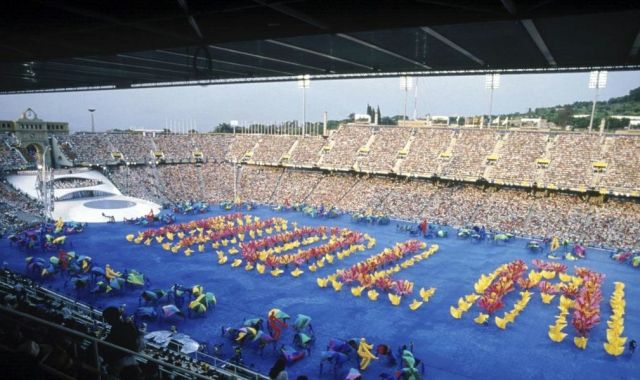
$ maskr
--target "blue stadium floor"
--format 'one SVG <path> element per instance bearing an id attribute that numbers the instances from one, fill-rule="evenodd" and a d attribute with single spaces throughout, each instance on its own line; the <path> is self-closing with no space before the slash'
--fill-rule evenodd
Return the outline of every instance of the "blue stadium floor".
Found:
<path id="1" fill-rule="evenodd" d="M 320 354 L 331 337 L 346 339 L 364 337 L 372 344 L 386 343 L 395 348 L 413 342 L 415 355 L 424 361 L 426 379 L 636 379 L 640 369 L 640 352 L 634 358 L 627 351 L 618 358 L 607 355 L 603 348 L 607 320 L 611 314 L 608 300 L 612 293 L 614 281 L 624 281 L 627 302 L 624 336 L 640 341 L 640 272 L 628 265 L 612 261 L 607 253 L 589 249 L 586 261 L 565 262 L 573 275 L 574 264 L 607 274 L 603 287 L 602 320 L 592 332 L 585 351 L 576 348 L 573 343 L 575 332 L 570 323 L 564 331 L 569 334 L 562 343 L 553 343 L 546 333 L 558 313 L 557 298 L 549 306 L 542 303 L 537 290 L 525 310 L 503 332 L 492 321 L 488 326 L 477 326 L 473 321 L 479 310 L 476 305 L 458 321 L 450 316 L 449 309 L 460 297 L 473 291 L 473 285 L 480 275 L 490 273 L 500 265 L 521 258 L 532 268 L 531 260 L 537 257 L 525 249 L 526 241 L 517 239 L 508 243 L 477 243 L 457 238 L 453 232 L 446 238 L 433 241 L 441 246 L 438 253 L 397 275 L 415 282 L 414 296 L 421 287 L 438 289 L 431 300 L 414 312 L 407 307 L 414 297 L 405 297 L 400 307 L 393 307 L 383 293 L 376 303 L 364 297 L 355 298 L 346 286 L 339 294 L 330 288 L 322 289 L 315 284 L 317 276 L 327 276 L 338 268 L 349 266 L 396 243 L 414 238 L 407 233 L 396 232 L 395 222 L 387 226 L 354 224 L 347 215 L 336 219 L 314 219 L 296 212 L 274 212 L 266 208 L 259 208 L 246 213 L 266 218 L 276 216 L 308 226 L 340 226 L 368 233 L 378 241 L 375 247 L 324 267 L 314 274 L 307 270 L 297 279 L 286 273 L 277 278 L 217 263 L 217 258 L 209 244 L 205 253 L 194 252 L 190 257 L 165 251 L 155 242 L 151 246 L 137 245 L 126 241 L 125 236 L 140 231 L 144 227 L 124 224 L 90 224 L 83 233 L 69 236 L 66 249 L 94 258 L 92 263 L 103 266 L 108 263 L 117 270 L 134 268 L 146 274 L 151 280 L 151 288 L 168 288 L 176 282 L 187 286 L 199 284 L 216 295 L 219 304 L 203 318 L 189 319 L 177 324 L 178 330 L 206 343 L 223 343 L 224 359 L 232 355 L 231 343 L 219 334 L 223 326 L 240 327 L 244 318 L 261 317 L 266 320 L 267 311 L 278 307 L 294 318 L 299 312 L 311 316 L 317 340 L 310 356 L 288 367 L 290 379 L 302 374 L 312 378 L 333 379 L 333 373 L 327 367 L 320 376 Z M 134 290 L 118 295 L 79 298 L 98 307 L 125 304 L 128 313 L 135 312 L 141 290 Z M 0 259 L 7 262 L 12 270 L 25 272 L 25 256 L 49 257 L 52 253 L 26 253 L 10 247 L 7 238 L 0 241 Z M 268 346 L 263 357 L 253 348 L 243 349 L 245 365 L 266 373 L 277 357 Z M 380 372 L 393 373 L 397 368 L 387 367 L 382 359 L 374 362 L 364 373 L 365 379 L 377 379 Z M 47 286 L 75 297 L 75 292 L 62 287 L 62 279 L 44 281 Z M 178 216 L 178 222 L 203 218 L 225 212 L 217 210 L 194 216 Z M 505 307 L 496 314 L 508 311 L 519 297 L 517 291 L 507 294 Z M 149 323 L 148 331 L 170 328 L 166 322 Z M 354 361 L 345 365 L 335 378 L 344 379 L 349 367 L 358 367 Z M 281 343 L 290 344 L 293 334 L 290 327 L 283 335 Z"/>

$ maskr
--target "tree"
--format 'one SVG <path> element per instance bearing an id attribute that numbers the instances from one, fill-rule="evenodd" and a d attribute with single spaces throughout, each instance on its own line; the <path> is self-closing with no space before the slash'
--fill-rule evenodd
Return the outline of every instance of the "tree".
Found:
<path id="1" fill-rule="evenodd" d="M 330 130 L 337 129 L 339 126 L 341 122 L 337 120 L 328 120 L 327 123 L 327 129 Z"/>
<path id="2" fill-rule="evenodd" d="M 375 109 L 368 104 L 367 105 L 367 115 L 369 115 L 371 119 L 371 122 L 373 122 L 375 121 L 375 117 L 376 113 Z"/>
<path id="3" fill-rule="evenodd" d="M 586 128 L 588 127 L 590 118 L 582 117 L 580 118 L 572 118 L 571 121 L 571 125 L 575 128 L 581 129 Z"/>
<path id="4" fill-rule="evenodd" d="M 540 117 L 558 125 L 572 125 L 580 128 L 585 121 L 572 119 L 575 114 L 590 115 L 592 108 L 592 101 L 578 101 L 571 104 L 565 105 L 557 105 L 553 107 L 543 107 L 534 109 L 528 108 L 527 117 Z M 629 91 L 629 95 L 598 101 L 594 119 L 599 120 L 603 118 L 607 119 L 613 115 L 621 115 L 636 116 L 640 115 L 640 87 Z M 516 112 L 505 116 L 513 117 L 518 115 Z M 619 125 L 615 121 L 613 125 Z"/>
<path id="5" fill-rule="evenodd" d="M 214 132 L 221 133 L 233 133 L 233 127 L 228 123 L 220 123 L 216 128 L 215 126 Z"/>
<path id="6" fill-rule="evenodd" d="M 569 105 L 558 110 L 556 120 L 549 120 L 560 126 L 564 126 L 569 125 L 573 117 L 573 106 Z"/>
<path id="7" fill-rule="evenodd" d="M 623 129 L 629 127 L 630 123 L 630 119 L 626 118 L 619 119 L 615 118 L 611 118 L 607 119 L 607 124 L 606 124 L 608 129 Z"/>
<path id="8" fill-rule="evenodd" d="M 379 123 L 382 125 L 395 125 L 398 123 L 393 118 L 386 116 L 379 119 Z"/>
<path id="9" fill-rule="evenodd" d="M 378 122 L 382 119 L 379 104 L 377 107 L 376 114 Z M 375 118 L 374 120 L 376 120 Z"/>

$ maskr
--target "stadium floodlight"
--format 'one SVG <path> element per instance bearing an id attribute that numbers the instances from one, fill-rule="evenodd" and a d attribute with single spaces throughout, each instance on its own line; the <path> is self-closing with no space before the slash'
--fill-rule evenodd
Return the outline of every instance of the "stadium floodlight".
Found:
<path id="1" fill-rule="evenodd" d="M 95 133 L 94 118 L 94 113 L 96 109 L 95 109 L 91 108 L 93 109 L 88 109 L 89 113 L 90 111 L 91 119 L 91 132 L 94 133 Z"/>
<path id="2" fill-rule="evenodd" d="M 588 130 L 590 132 L 592 131 L 593 121 L 595 115 L 595 111 L 598 95 L 598 90 L 606 88 L 607 76 L 607 71 L 595 70 L 597 71 L 591 71 L 590 73 L 588 85 L 589 89 L 595 89 L 591 115 Z"/>
<path id="3" fill-rule="evenodd" d="M 304 137 L 305 133 L 306 121 L 306 91 L 310 86 L 310 75 L 306 74 L 304 75 L 300 75 L 299 74 L 297 84 L 298 82 L 298 88 L 302 89 L 303 99 L 303 111 L 302 130 L 302 134 Z"/>
<path id="4" fill-rule="evenodd" d="M 604 88 L 606 87 L 607 77 L 607 71 L 601 71 L 595 70 L 597 71 L 592 71 L 590 72 L 589 83 L 588 85 L 590 89 L 599 89 Z"/>
<path id="5" fill-rule="evenodd" d="M 485 77 L 485 88 L 488 89 L 498 89 L 500 85 L 500 74 L 498 73 L 494 73 L 492 74 L 487 74 Z"/>
<path id="6" fill-rule="evenodd" d="M 407 102 L 408 92 L 413 86 L 413 77 L 404 75 L 406 76 L 404 76 L 400 77 L 400 85 L 401 89 L 405 91 L 404 107 L 403 120 L 403 125 L 406 121 L 407 107 Z"/>
<path id="7" fill-rule="evenodd" d="M 494 90 L 500 87 L 500 73 L 493 73 L 491 74 L 486 74 L 485 79 L 485 89 L 490 89 L 489 110 L 488 114 L 489 118 L 488 125 L 491 126 L 492 120 L 492 110 L 493 94 Z"/>

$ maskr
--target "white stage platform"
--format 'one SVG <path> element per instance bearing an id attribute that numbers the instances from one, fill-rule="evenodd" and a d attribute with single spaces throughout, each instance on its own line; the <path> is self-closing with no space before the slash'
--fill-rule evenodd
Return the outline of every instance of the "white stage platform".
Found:
<path id="1" fill-rule="evenodd" d="M 113 196 L 86 198 L 55 202 L 53 214 L 54 219 L 62 218 L 65 221 L 72 221 L 92 223 L 103 223 L 109 221 L 103 214 L 114 217 L 116 221 L 121 221 L 125 218 L 130 219 L 147 215 L 151 209 L 156 215 L 162 210 L 160 206 L 152 202 L 137 198 L 120 195 Z"/>
<path id="2" fill-rule="evenodd" d="M 74 169 L 72 170 L 58 170 L 54 171 L 55 180 L 67 178 L 80 180 L 87 179 L 97 181 L 97 185 L 68 188 L 58 188 L 54 190 L 54 197 L 61 198 L 77 196 L 78 198 L 54 202 L 54 208 L 53 215 L 54 219 L 61 218 L 65 221 L 72 221 L 92 223 L 103 223 L 109 221 L 103 214 L 114 217 L 116 221 L 121 221 L 125 218 L 130 219 L 147 215 L 151 209 L 157 215 L 161 209 L 160 205 L 146 200 L 122 195 L 115 185 L 99 171 L 84 169 Z M 28 171 L 12 175 L 7 178 L 11 185 L 25 193 L 30 197 L 37 200 L 36 181 L 36 171 Z M 96 193 L 91 197 L 79 197 L 88 193 Z"/>

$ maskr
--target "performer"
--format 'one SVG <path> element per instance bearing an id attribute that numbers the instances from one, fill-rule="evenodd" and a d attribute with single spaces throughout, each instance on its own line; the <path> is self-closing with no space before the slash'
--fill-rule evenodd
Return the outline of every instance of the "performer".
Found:
<path id="1" fill-rule="evenodd" d="M 361 370 L 365 370 L 368 366 L 372 359 L 377 360 L 378 358 L 372 354 L 371 350 L 373 349 L 373 345 L 366 342 L 365 338 L 361 338 L 358 347 L 357 351 L 357 355 L 361 358 L 360 366 L 359 366 Z"/>
<path id="2" fill-rule="evenodd" d="M 420 230 L 422 235 L 426 238 L 428 229 L 428 222 L 426 218 L 422 220 L 422 221 L 419 225 L 419 230 Z"/>
<path id="3" fill-rule="evenodd" d="M 152 209 L 150 209 L 150 211 L 146 216 L 146 220 L 149 222 L 153 222 L 155 217 L 154 213 Z"/>
<path id="4" fill-rule="evenodd" d="M 103 211 L 102 216 L 108 219 L 107 223 L 115 223 L 115 219 L 114 216 L 108 215 L 106 215 Z"/>
<path id="5" fill-rule="evenodd" d="M 287 315 L 278 309 L 272 309 L 268 314 L 268 327 L 274 340 L 279 340 L 282 330 L 287 328 L 288 326 L 286 322 L 288 315 Z"/>

